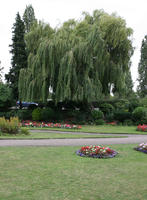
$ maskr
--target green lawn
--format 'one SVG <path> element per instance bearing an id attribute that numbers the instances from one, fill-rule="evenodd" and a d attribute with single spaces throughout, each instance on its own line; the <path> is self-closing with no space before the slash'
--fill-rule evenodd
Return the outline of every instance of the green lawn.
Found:
<path id="1" fill-rule="evenodd" d="M 130 145 L 112 145 L 111 147 L 120 153 L 117 157 L 109 159 L 101 159 L 85 158 L 77 156 L 75 152 L 79 147 L 4 147 L 0 147 L 0 199 L 3 200 L 74 200 L 143 200 L 147 199 L 147 183 L 146 179 L 147 171 L 147 154 L 146 154 L 132 150 L 135 145 Z"/>
<path id="2" fill-rule="evenodd" d="M 62 138 L 60 139 L 71 138 L 75 139 L 78 138 L 121 138 L 125 136 L 115 136 L 103 135 L 89 134 L 91 135 L 82 134 L 78 134 L 62 133 L 54 133 L 46 132 L 38 133 L 40 132 L 36 132 L 34 133 L 30 133 L 30 135 L 22 135 L 20 134 L 16 135 L 12 135 L 8 134 L 6 135 L 0 134 L 0 139 L 55 139 L 60 138 L 58 139 Z"/>
<path id="3" fill-rule="evenodd" d="M 84 125 L 83 124 L 82 129 L 68 129 L 52 128 L 46 128 L 44 129 L 63 131 L 81 132 L 85 132 L 98 133 L 120 133 L 124 134 L 122 133 L 129 134 L 147 134 L 147 132 L 136 131 L 137 126 L 120 126 L 104 125 L 97 125 L 99 126 L 91 125 Z M 41 129 L 40 127 L 39 129 Z"/>

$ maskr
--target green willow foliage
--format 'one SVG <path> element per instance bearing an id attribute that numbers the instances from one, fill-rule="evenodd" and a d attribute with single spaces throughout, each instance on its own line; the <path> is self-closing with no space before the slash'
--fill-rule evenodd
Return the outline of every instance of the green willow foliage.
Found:
<path id="1" fill-rule="evenodd" d="M 26 43 L 29 54 L 28 61 L 28 68 L 21 70 L 19 78 L 19 95 L 22 100 L 39 101 L 45 102 L 49 97 L 57 102 L 65 100 L 82 101 L 92 101 L 97 100 L 104 95 L 110 95 L 112 87 L 120 94 L 125 86 L 125 76 L 128 70 L 129 70 L 130 58 L 133 52 L 133 49 L 130 37 L 132 33 L 131 29 L 126 27 L 125 21 L 116 15 L 109 15 L 105 12 L 96 10 L 91 17 L 88 13 L 83 13 L 83 20 L 80 21 L 70 20 L 64 23 L 61 27 L 54 31 L 49 25 L 41 23 L 36 23 L 28 34 L 26 34 Z"/>

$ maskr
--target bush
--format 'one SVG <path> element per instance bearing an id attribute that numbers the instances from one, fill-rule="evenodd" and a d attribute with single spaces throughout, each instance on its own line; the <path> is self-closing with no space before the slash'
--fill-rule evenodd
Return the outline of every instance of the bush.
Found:
<path id="1" fill-rule="evenodd" d="M 95 124 L 98 125 L 104 125 L 105 123 L 106 122 L 102 119 L 97 119 L 99 120 L 95 120 Z"/>
<path id="2" fill-rule="evenodd" d="M 20 133 L 24 135 L 29 135 L 30 133 L 28 129 L 24 127 L 23 126 L 20 130 Z"/>
<path id="3" fill-rule="evenodd" d="M 126 99 L 121 99 L 117 100 L 114 104 L 115 109 L 118 111 L 121 111 L 119 110 L 124 111 L 128 111 L 129 109 L 129 101 Z"/>
<path id="4" fill-rule="evenodd" d="M 128 119 L 131 119 L 132 117 L 131 113 L 130 112 L 122 111 L 116 111 L 114 114 L 114 119 L 120 121 L 118 122 L 123 122 Z"/>
<path id="5" fill-rule="evenodd" d="M 147 97 L 140 99 L 140 102 L 141 106 L 147 108 Z"/>
<path id="6" fill-rule="evenodd" d="M 10 119 L 12 117 L 17 117 L 17 111 L 15 110 L 10 110 L 12 111 L 4 112 L 0 112 L 0 117 L 5 117 L 6 119 Z"/>
<path id="7" fill-rule="evenodd" d="M 11 117 L 10 120 L 8 120 L 3 117 L 1 118 L 0 119 L 0 129 L 2 133 L 14 134 L 18 134 L 19 132 L 20 124 L 19 126 L 19 121 L 17 117 Z"/>
<path id="8" fill-rule="evenodd" d="M 71 122 L 77 124 L 82 124 L 82 125 L 86 124 L 87 120 L 88 122 L 90 117 L 91 120 L 91 113 L 84 111 L 86 112 L 82 111 L 74 111 L 73 114 L 73 121 L 75 122 Z"/>
<path id="9" fill-rule="evenodd" d="M 92 117 L 94 121 L 99 119 L 103 119 L 104 117 L 104 115 L 102 111 L 98 110 L 93 110 L 91 113 Z"/>
<path id="10" fill-rule="evenodd" d="M 32 111 L 27 109 L 25 110 L 18 110 L 17 112 L 17 116 L 18 116 L 20 120 L 31 120 L 32 118 Z"/>
<path id="11" fill-rule="evenodd" d="M 6 112 L 0 112 L 0 118 L 5 117 Z"/>
<path id="12" fill-rule="evenodd" d="M 107 122 L 113 122 L 114 120 L 114 113 L 109 113 L 105 115 L 105 118 Z"/>
<path id="13" fill-rule="evenodd" d="M 7 84 L 5 84 L 1 82 L 0 83 L 0 109 L 1 111 L 5 111 L 9 109 L 10 106 L 11 108 L 12 100 L 12 91 Z"/>
<path id="14" fill-rule="evenodd" d="M 129 100 L 129 112 L 133 112 L 133 110 L 137 107 L 139 107 L 139 99 L 137 98 L 132 98 L 130 99 Z"/>
<path id="15" fill-rule="evenodd" d="M 6 119 L 10 119 L 12 117 L 17 117 L 21 120 L 31 120 L 32 118 L 32 112 L 33 111 L 29 110 L 25 109 L 27 110 L 11 110 L 8 112 L 0 112 L 0 117 L 5 117 Z"/>
<path id="16" fill-rule="evenodd" d="M 147 108 L 141 107 L 137 107 L 133 112 L 132 114 L 133 118 L 133 119 L 135 122 L 139 121 L 143 121 L 141 120 L 146 121 L 147 121 Z"/>
<path id="17" fill-rule="evenodd" d="M 40 121 L 42 118 L 42 112 L 41 108 L 37 108 L 33 110 L 32 115 L 32 120 L 36 121 Z"/>
<path id="18" fill-rule="evenodd" d="M 55 116 L 55 113 L 53 109 L 51 108 L 46 108 L 42 110 L 42 119 L 43 121 L 54 120 Z"/>
<path id="19" fill-rule="evenodd" d="M 110 104 L 108 103 L 104 103 L 99 106 L 99 107 L 101 111 L 105 114 L 112 113 L 114 109 L 114 107 Z"/>
<path id="20" fill-rule="evenodd" d="M 123 125 L 130 126 L 134 125 L 133 124 L 133 121 L 129 119 L 128 120 L 124 120 Z"/>

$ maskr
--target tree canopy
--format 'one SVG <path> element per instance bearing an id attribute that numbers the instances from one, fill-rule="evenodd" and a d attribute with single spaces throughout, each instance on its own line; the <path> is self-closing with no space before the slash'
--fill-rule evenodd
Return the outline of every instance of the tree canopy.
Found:
<path id="1" fill-rule="evenodd" d="M 47 98 L 51 98 L 57 102 L 66 100 L 79 101 L 95 101 L 102 97 L 102 95 L 110 95 L 112 89 L 120 95 L 126 86 L 126 74 L 128 73 L 130 66 L 130 58 L 133 52 L 132 41 L 131 42 L 132 29 L 126 27 L 125 20 L 114 14 L 109 15 L 103 11 L 95 10 L 92 15 L 83 12 L 83 19 L 79 21 L 72 19 L 67 21 L 58 29 L 54 30 L 47 24 L 40 22 L 36 22 L 31 28 L 30 32 L 26 34 L 25 38 L 26 42 L 26 47 L 29 53 L 28 60 L 28 64 L 27 68 L 21 69 L 19 79 L 19 97 L 24 100 L 39 101 L 45 102 Z"/>
<path id="2" fill-rule="evenodd" d="M 138 92 L 140 97 L 146 97 L 147 95 L 147 35 L 146 35 L 143 40 L 142 42 L 141 51 L 141 56 L 138 68 L 139 77 L 138 80 L 139 81 Z"/>
<path id="3" fill-rule="evenodd" d="M 1 82 L 0 83 L 0 111 L 5 111 L 9 108 L 7 107 L 10 107 L 12 103 L 12 94 L 11 90 L 8 86 L 8 85 Z"/>
<path id="4" fill-rule="evenodd" d="M 1 67 L 1 60 L 0 63 L 0 84 L 2 81 L 2 77 L 3 67 Z"/>
<path id="5" fill-rule="evenodd" d="M 27 5 L 23 15 L 23 19 L 25 27 L 25 31 L 28 32 L 30 31 L 31 27 L 36 20 L 35 16 L 34 7 L 33 9 L 32 5 L 28 5 L 28 7 Z"/>

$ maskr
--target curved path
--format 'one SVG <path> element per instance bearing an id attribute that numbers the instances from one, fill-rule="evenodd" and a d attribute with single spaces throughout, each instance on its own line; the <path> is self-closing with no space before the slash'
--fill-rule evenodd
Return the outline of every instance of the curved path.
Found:
<path id="1" fill-rule="evenodd" d="M 26 139 L 20 140 L 18 139 L 12 140 L 7 139 L 3 140 L 0 140 L 0 146 L 71 146 L 90 145 L 94 145 L 99 144 L 103 145 L 107 144 L 111 145 L 112 144 L 133 144 L 138 143 L 147 142 L 147 135 L 137 135 L 119 134 L 108 134 L 107 135 L 122 136 L 126 136 L 126 138 L 90 138 L 72 139 L 30 139 L 32 140 Z M 75 134 L 86 134 L 90 135 L 95 133 L 83 133 L 70 132 L 70 133 Z M 47 131 L 50 132 L 58 132 L 59 134 L 59 131 Z M 95 134 L 100 135 L 106 135 L 106 134 L 100 134 L 96 133 Z M 38 132 L 44 132 L 43 130 L 39 130 Z M 60 132 L 61 134 L 64 133 L 68 133 L 66 132 Z"/>

